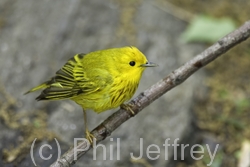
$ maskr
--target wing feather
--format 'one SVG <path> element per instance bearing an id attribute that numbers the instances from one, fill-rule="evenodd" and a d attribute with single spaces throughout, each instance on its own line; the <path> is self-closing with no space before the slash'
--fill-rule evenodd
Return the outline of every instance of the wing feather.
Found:
<path id="1" fill-rule="evenodd" d="M 73 57 L 74 58 L 69 59 L 67 63 L 58 71 L 56 73 L 55 77 L 54 77 L 50 80 L 46 82 L 45 83 L 47 88 L 43 90 L 41 94 L 35 99 L 40 100 L 55 100 L 60 99 L 71 98 L 77 96 L 81 94 L 87 94 L 92 93 L 98 90 L 102 89 L 106 82 L 110 82 L 110 78 L 109 80 L 104 79 L 104 80 L 100 77 L 93 77 L 89 78 L 84 70 L 82 63 L 81 64 L 83 57 L 84 59 L 84 54 L 78 54 Z"/>

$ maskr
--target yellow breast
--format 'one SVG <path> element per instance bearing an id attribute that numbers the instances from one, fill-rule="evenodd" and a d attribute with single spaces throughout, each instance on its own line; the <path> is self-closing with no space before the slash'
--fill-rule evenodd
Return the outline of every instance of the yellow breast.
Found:
<path id="1" fill-rule="evenodd" d="M 109 86 L 108 86 L 99 93 L 98 94 L 94 93 L 92 94 L 88 94 L 86 97 L 84 94 L 73 98 L 72 100 L 73 100 L 80 105 L 85 109 L 89 109 L 93 110 L 98 113 L 100 113 L 107 110 L 118 107 L 123 103 L 131 98 L 134 94 L 137 88 L 139 83 L 139 79 L 133 79 L 129 78 L 129 79 L 123 76 L 118 76 L 113 79 L 113 84 Z"/>

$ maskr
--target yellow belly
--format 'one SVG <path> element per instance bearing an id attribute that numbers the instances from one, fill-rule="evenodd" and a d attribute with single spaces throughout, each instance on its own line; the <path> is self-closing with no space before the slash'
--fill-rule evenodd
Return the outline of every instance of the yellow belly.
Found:
<path id="1" fill-rule="evenodd" d="M 107 110 L 118 107 L 133 96 L 138 86 L 138 83 L 121 84 L 120 82 L 118 85 L 114 83 L 112 86 L 107 87 L 100 92 L 96 93 L 95 92 L 86 95 L 82 94 L 75 97 L 71 98 L 73 100 L 78 104 L 85 110 L 89 109 L 93 110 L 98 113 L 100 113 Z M 119 85 L 124 85 L 122 87 L 120 86 Z"/>

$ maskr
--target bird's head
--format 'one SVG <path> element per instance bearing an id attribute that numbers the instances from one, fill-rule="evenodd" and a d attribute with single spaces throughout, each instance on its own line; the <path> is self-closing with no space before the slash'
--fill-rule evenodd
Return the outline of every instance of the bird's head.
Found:
<path id="1" fill-rule="evenodd" d="M 133 78 L 140 79 L 141 76 L 144 70 L 148 67 L 155 67 L 158 65 L 154 63 L 148 61 L 144 54 L 137 49 L 136 47 L 131 46 L 129 47 L 120 48 L 120 54 L 117 58 L 118 64 L 119 62 L 118 70 L 120 71 L 121 75 L 126 75 L 129 77 Z"/>

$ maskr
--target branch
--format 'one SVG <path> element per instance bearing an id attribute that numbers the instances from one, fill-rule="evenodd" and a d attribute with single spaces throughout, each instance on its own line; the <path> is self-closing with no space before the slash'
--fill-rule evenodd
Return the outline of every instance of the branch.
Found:
<path id="1" fill-rule="evenodd" d="M 131 108 L 134 112 L 136 116 L 140 111 L 165 93 L 183 82 L 191 75 L 198 70 L 214 60 L 227 51 L 248 38 L 249 38 L 250 34 L 250 20 L 242 26 L 221 39 L 217 42 L 195 57 L 174 71 L 169 75 L 165 78 L 153 85 L 148 89 L 141 93 L 129 103 L 131 106 Z M 123 123 L 129 119 L 134 116 L 131 112 L 121 109 L 110 116 L 103 122 L 98 126 L 91 132 L 96 138 L 96 144 L 103 140 L 110 135 L 116 129 Z M 59 159 L 50 166 L 53 167 L 68 167 L 73 164 L 82 156 L 93 147 L 86 149 L 88 144 L 86 141 L 83 141 L 78 144 L 76 148 L 71 148 Z M 74 152 L 75 152 L 78 159 L 74 160 Z M 80 149 L 86 150 L 84 151 L 75 151 Z"/>

